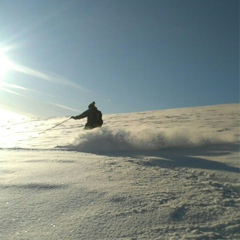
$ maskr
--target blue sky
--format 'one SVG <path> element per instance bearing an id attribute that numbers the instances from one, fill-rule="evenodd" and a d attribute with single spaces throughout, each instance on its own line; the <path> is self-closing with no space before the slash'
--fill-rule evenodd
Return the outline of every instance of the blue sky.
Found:
<path id="1" fill-rule="evenodd" d="M 239 0 L 233 0 L 85 0 L 50 0 L 0 0 L 0 60 L 5 69 L 0 70 L 0 107 L 16 112 L 43 117 L 54 116 L 67 116 L 76 115 L 87 109 L 88 104 L 94 100 L 98 108 L 105 114 L 134 112 L 165 109 L 220 104 L 239 102 Z"/>

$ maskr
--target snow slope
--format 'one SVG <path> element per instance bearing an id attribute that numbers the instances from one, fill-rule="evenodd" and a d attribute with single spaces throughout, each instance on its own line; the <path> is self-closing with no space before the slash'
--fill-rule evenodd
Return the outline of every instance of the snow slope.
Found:
<path id="1" fill-rule="evenodd" d="M 55 128 L 49 128 L 69 118 L 26 119 L 21 122 L 10 121 L 1 125 L 0 154 L 0 239 L 64 239 L 68 240 L 75 239 L 240 239 L 240 227 L 239 136 L 239 104 L 229 104 L 212 106 L 126 114 L 104 115 L 104 124 L 102 128 L 89 131 L 82 131 L 85 120 L 69 120 Z"/>

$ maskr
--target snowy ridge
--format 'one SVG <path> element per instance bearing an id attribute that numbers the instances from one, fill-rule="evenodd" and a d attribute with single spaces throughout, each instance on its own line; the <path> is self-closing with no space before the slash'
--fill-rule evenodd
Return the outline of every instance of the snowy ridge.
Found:
<path id="1" fill-rule="evenodd" d="M 239 144 L 240 135 L 238 130 L 239 126 L 239 104 L 229 104 L 214 106 L 168 110 L 144 112 L 125 114 L 103 115 L 104 124 L 102 128 L 86 131 L 83 130 L 86 119 L 76 121 L 65 117 L 29 119 L 23 121 L 17 122 L 10 121 L 1 125 L 0 149 L 16 149 L 20 148 L 25 149 L 52 149 L 57 148 L 93 153 L 104 151 L 159 150 L 165 148 L 199 147 L 208 145 L 237 143 Z"/>

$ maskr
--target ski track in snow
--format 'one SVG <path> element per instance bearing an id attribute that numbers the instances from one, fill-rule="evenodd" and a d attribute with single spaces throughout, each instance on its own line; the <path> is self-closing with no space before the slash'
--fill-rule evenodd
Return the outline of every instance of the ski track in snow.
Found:
<path id="1" fill-rule="evenodd" d="M 31 119 L 25 123 L 13 122 L 1 124 L 0 157 L 0 209 L 1 213 L 0 224 L 0 238 L 5 240 L 16 239 L 127 239 L 201 239 L 240 239 L 240 215 L 239 148 L 239 104 L 226 105 L 125 114 L 104 115 L 104 127 L 88 131 L 83 131 L 84 120 L 75 121 L 71 120 L 42 134 L 40 133 L 68 118 Z"/>

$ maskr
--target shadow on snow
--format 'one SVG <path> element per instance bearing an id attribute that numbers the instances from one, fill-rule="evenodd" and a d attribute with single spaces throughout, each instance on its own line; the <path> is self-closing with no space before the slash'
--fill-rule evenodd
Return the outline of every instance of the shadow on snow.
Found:
<path id="1" fill-rule="evenodd" d="M 238 173 L 240 172 L 240 168 L 228 165 L 228 164 L 215 161 L 203 158 L 209 156 L 215 157 L 224 156 L 226 157 L 232 153 L 239 152 L 239 145 L 216 145 L 214 146 L 205 147 L 182 149 L 172 148 L 153 151 L 138 151 L 130 152 L 132 151 L 106 154 L 110 156 L 123 157 L 129 157 L 133 158 L 132 162 L 149 167 L 174 168 L 193 168 L 210 170 L 225 171 Z"/>

